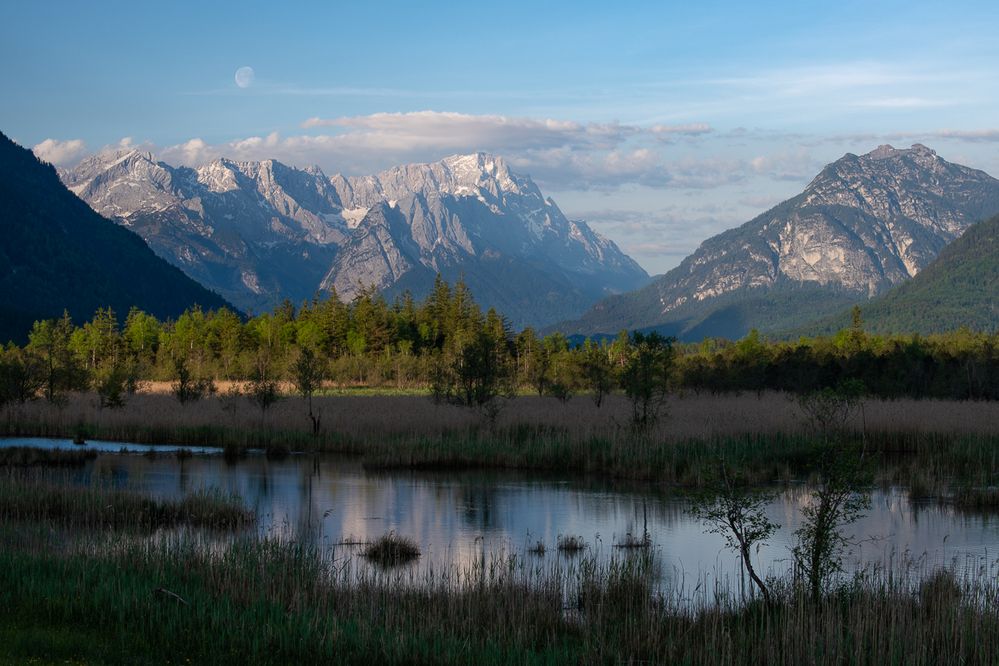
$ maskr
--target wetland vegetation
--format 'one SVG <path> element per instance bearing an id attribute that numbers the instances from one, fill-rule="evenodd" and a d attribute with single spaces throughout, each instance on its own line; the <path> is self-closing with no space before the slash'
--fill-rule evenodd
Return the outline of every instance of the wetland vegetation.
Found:
<path id="1" fill-rule="evenodd" d="M 238 496 L 196 487 L 172 498 L 132 489 L 127 472 L 111 470 L 124 487 L 88 477 L 95 458 L 85 445 L 67 451 L 0 448 L 0 603 L 0 658 L 49 660 L 258 662 L 340 660 L 509 663 L 618 662 L 726 663 L 761 662 L 941 663 L 986 661 L 999 647 L 993 562 L 971 570 L 903 559 L 884 566 L 845 567 L 844 555 L 854 544 L 846 530 L 869 509 L 872 490 L 906 488 L 910 503 L 923 496 L 960 511 L 985 515 L 999 506 L 999 359 L 996 336 L 960 332 L 929 338 L 866 335 L 858 313 L 851 328 L 829 338 L 769 343 L 753 333 L 742 341 L 681 345 L 650 332 L 574 344 L 562 336 L 510 331 L 500 314 L 478 310 L 464 286 L 440 283 L 422 304 L 403 297 L 391 305 L 370 292 L 345 305 L 334 298 L 243 320 L 231 312 L 192 310 L 167 323 L 133 310 L 122 326 L 109 309 L 78 327 L 66 318 L 36 323 L 25 346 L 9 345 L 0 352 L 0 429 L 6 435 L 178 445 L 168 458 L 185 476 L 195 456 L 183 447 L 219 447 L 232 467 L 247 465 L 246 452 L 260 449 L 275 466 L 294 453 L 308 453 L 295 467 L 308 479 L 310 513 L 313 477 L 301 471 L 329 452 L 349 457 L 369 472 L 492 469 L 644 484 L 644 491 L 698 497 L 687 509 L 732 546 L 757 591 L 738 595 L 721 585 L 698 593 L 663 581 L 660 544 L 644 525 L 630 524 L 607 539 L 567 531 L 469 559 L 443 562 L 420 541 L 389 526 L 380 535 L 340 532 L 335 545 L 258 529 L 256 513 Z M 797 492 L 784 506 L 796 526 L 781 569 L 757 569 L 759 553 L 776 534 L 772 498 Z"/>

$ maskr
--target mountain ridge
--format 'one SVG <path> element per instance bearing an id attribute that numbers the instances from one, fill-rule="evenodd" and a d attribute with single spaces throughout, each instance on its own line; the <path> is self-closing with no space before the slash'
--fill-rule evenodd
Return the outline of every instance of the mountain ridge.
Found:
<path id="1" fill-rule="evenodd" d="M 66 309 L 77 322 L 89 318 L 98 308 L 111 306 L 123 318 L 133 305 L 161 318 L 175 317 L 194 304 L 216 309 L 228 305 L 219 295 L 210 292 L 156 256 L 138 235 L 97 214 L 63 185 L 55 169 L 0 133 L 0 200 L 4 203 L 0 220 L 0 339 L 24 339 L 35 320 L 61 316 Z"/>
<path id="2" fill-rule="evenodd" d="M 94 207 L 139 232 L 160 255 L 249 310 L 266 308 L 284 297 L 302 301 L 320 291 L 333 291 L 348 300 L 363 288 L 376 287 L 390 295 L 400 292 L 403 284 L 420 295 L 431 290 L 436 273 L 481 284 L 494 267 L 484 265 L 495 260 L 507 265 L 509 297 L 482 300 L 485 307 L 506 305 L 514 325 L 547 323 L 578 314 L 601 297 L 635 288 L 649 279 L 646 273 L 611 241 L 591 230 L 584 222 L 569 220 L 529 177 L 513 173 L 502 158 L 484 153 L 451 156 L 435 162 L 398 166 L 370 176 L 327 176 L 317 167 L 298 169 L 273 160 L 238 162 L 222 158 L 196 168 L 170 166 L 145 152 L 96 154 L 62 174 L 67 186 Z"/>
<path id="3" fill-rule="evenodd" d="M 699 339 L 701 325 L 714 317 L 714 329 L 728 337 L 742 337 L 751 328 L 769 331 L 787 328 L 802 307 L 808 307 L 816 318 L 834 313 L 844 304 L 844 298 L 860 303 L 909 279 L 934 260 L 940 250 L 975 222 L 999 212 L 999 181 L 984 172 L 948 162 L 923 145 L 917 143 L 910 149 L 896 149 L 887 144 L 861 156 L 849 153 L 823 168 L 802 192 L 741 225 L 706 240 L 678 266 L 635 293 L 604 299 L 580 319 L 556 326 L 565 333 L 611 333 L 622 328 L 665 330 L 683 339 Z M 724 322 L 724 307 L 733 307 L 739 312 Z M 747 304 L 754 298 L 765 317 Z"/>

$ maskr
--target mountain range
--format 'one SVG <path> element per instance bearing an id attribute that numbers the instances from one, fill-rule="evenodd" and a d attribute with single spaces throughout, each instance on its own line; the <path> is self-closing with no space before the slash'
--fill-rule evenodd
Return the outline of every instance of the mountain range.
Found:
<path id="1" fill-rule="evenodd" d="M 498 308 L 516 326 L 541 325 L 576 317 L 601 298 L 641 287 L 649 278 L 643 269 L 609 240 L 591 230 L 583 221 L 570 221 L 530 178 L 513 172 L 501 158 L 482 153 L 454 156 L 434 163 L 405 165 L 367 177 L 326 176 L 317 166 L 298 170 L 275 161 L 241 162 L 220 159 L 197 168 L 173 167 L 138 150 L 100 153 L 61 173 L 64 183 L 95 210 L 142 236 L 158 255 L 248 312 L 267 310 L 286 298 L 299 303 L 323 292 L 349 300 L 362 289 L 375 288 L 391 297 L 407 290 L 419 297 L 429 292 L 438 273 L 450 281 L 463 279 L 482 306 Z"/>
<path id="2" fill-rule="evenodd" d="M 580 319 L 557 326 L 567 333 L 612 333 L 622 329 L 656 329 L 689 341 L 711 336 L 740 338 L 753 328 L 766 332 L 786 330 L 834 315 L 853 303 L 862 303 L 912 279 L 929 266 L 949 243 L 960 237 L 973 224 L 999 213 L 999 181 L 984 172 L 945 161 L 929 148 L 918 144 L 904 150 L 885 145 L 861 157 L 850 153 L 823 168 L 804 191 L 741 226 L 708 239 L 680 265 L 638 291 L 601 300 Z"/>
<path id="3" fill-rule="evenodd" d="M 0 306 L 0 341 L 24 340 L 34 321 L 61 316 L 66 309 L 77 322 L 89 319 L 98 308 L 112 307 L 122 319 L 134 305 L 160 318 L 175 317 L 194 304 L 213 309 L 228 305 L 220 296 L 209 291 L 155 255 L 140 237 L 102 217 L 64 187 L 55 169 L 0 133 Z"/>

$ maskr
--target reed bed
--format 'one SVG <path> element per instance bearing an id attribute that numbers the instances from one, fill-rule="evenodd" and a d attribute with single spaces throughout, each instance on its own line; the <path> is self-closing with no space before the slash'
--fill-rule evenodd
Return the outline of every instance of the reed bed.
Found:
<path id="1" fill-rule="evenodd" d="M 7 435 L 72 436 L 80 429 L 107 439 L 162 443 L 191 439 L 190 443 L 221 445 L 220 432 L 237 433 L 250 444 L 256 432 L 261 440 L 278 435 L 299 448 L 347 448 L 383 438 L 435 437 L 447 433 L 477 433 L 484 428 L 483 419 L 473 411 L 449 405 L 436 405 L 426 396 L 389 395 L 316 397 L 313 405 L 322 418 L 322 432 L 317 442 L 312 436 L 306 403 L 298 396 L 287 396 L 263 414 L 246 399 L 215 396 L 184 405 L 168 394 L 139 394 L 129 397 L 122 409 L 101 409 L 95 394 L 72 394 L 64 407 L 40 401 L 6 407 L 0 426 Z M 769 434 L 803 435 L 811 432 L 796 402 L 784 394 L 770 392 L 761 394 L 684 395 L 671 397 L 658 424 L 647 433 L 652 440 L 661 441 Z M 867 400 L 845 425 L 847 432 L 959 435 L 999 435 L 999 403 L 931 400 Z M 496 420 L 498 429 L 526 428 L 561 432 L 575 441 L 596 437 L 620 438 L 629 436 L 630 403 L 621 395 L 611 395 L 598 410 L 588 396 L 575 396 L 564 404 L 548 397 L 523 396 L 507 402 Z"/>
<path id="2" fill-rule="evenodd" d="M 93 450 L 64 450 L 60 449 L 50 450 L 27 447 L 0 448 L 0 468 L 5 467 L 80 467 L 93 460 L 97 457 L 97 452 Z"/>
<path id="3" fill-rule="evenodd" d="M 252 525 L 255 520 L 254 514 L 243 507 L 240 499 L 212 491 L 202 491 L 190 494 L 179 500 L 156 500 L 136 492 L 98 485 L 90 486 L 75 485 L 51 476 L 14 474 L 0 474 L 0 519 L 11 521 L 38 522 L 50 525 L 86 529 L 135 529 L 144 530 L 181 525 L 219 529 L 232 529 Z"/>
<path id="4" fill-rule="evenodd" d="M 316 398 L 315 409 L 322 414 L 323 429 L 314 437 L 303 400 L 290 396 L 263 414 L 242 399 L 215 397 L 182 406 L 169 394 L 141 394 L 131 397 L 122 410 L 99 409 L 93 396 L 76 395 L 62 408 L 41 402 L 7 408 L 0 422 L 0 433 L 21 436 L 69 437 L 81 431 L 89 439 L 224 447 L 227 459 L 238 461 L 247 448 L 260 448 L 276 459 L 295 451 L 326 451 L 359 455 L 370 468 L 457 469 L 483 467 L 568 471 L 691 487 L 699 487 L 722 455 L 738 460 L 752 483 L 778 483 L 805 476 L 826 439 L 810 428 L 796 403 L 780 393 L 673 396 L 662 418 L 652 429 L 638 434 L 628 427 L 629 404 L 620 396 L 611 396 L 600 410 L 585 396 L 577 396 L 564 405 L 549 398 L 522 397 L 508 403 L 492 428 L 477 413 L 416 396 L 349 396 Z M 845 424 L 842 435 L 864 449 L 881 468 L 883 483 L 921 484 L 934 492 L 956 478 L 966 484 L 991 485 L 999 474 L 999 403 L 898 400 L 869 400 Z"/>
<path id="5" fill-rule="evenodd" d="M 958 508 L 971 511 L 994 511 L 999 509 L 999 487 L 991 486 L 993 487 L 962 487 L 953 496 L 952 501 Z"/>
<path id="6" fill-rule="evenodd" d="M 37 535 L 23 538 L 6 527 L 0 562 L 0 635 L 60 639 L 31 643 L 24 639 L 0 642 L 0 656 L 12 660 L 65 658 L 100 661 L 230 663 L 302 663 L 367 661 L 377 663 L 639 663 L 726 664 L 756 663 L 953 664 L 992 663 L 999 650 L 999 585 L 989 572 L 958 578 L 946 572 L 870 571 L 812 604 L 790 579 L 775 580 L 776 602 L 770 609 L 756 602 L 737 603 L 722 594 L 705 610 L 691 607 L 687 590 L 656 591 L 654 559 L 643 552 L 602 564 L 586 556 L 575 560 L 496 558 L 464 569 L 426 570 L 416 574 L 374 573 L 333 552 L 298 543 L 254 539 L 239 540 L 223 550 L 204 548 L 190 541 L 105 542 L 103 550 L 86 546 L 59 552 L 38 542 Z M 415 576 L 419 585 L 404 584 Z"/>

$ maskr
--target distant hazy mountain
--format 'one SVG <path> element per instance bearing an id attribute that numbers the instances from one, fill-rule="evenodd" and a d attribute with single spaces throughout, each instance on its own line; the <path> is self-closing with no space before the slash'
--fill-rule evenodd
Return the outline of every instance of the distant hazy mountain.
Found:
<path id="1" fill-rule="evenodd" d="M 96 155 L 62 175 L 68 186 L 97 210 L 141 234 L 160 255 L 245 309 L 267 309 L 286 297 L 300 302 L 321 290 L 334 290 L 347 300 L 363 287 L 374 286 L 391 295 L 408 288 L 418 296 L 429 291 L 438 272 L 451 281 L 463 277 L 481 305 L 496 307 L 518 325 L 549 323 L 578 315 L 602 297 L 641 286 L 648 275 L 610 241 L 591 230 L 584 222 L 569 221 L 529 178 L 512 173 L 502 159 L 480 153 L 448 158 L 437 163 L 402 166 L 368 177 L 325 176 L 317 167 L 299 170 L 274 162 L 234 162 L 222 159 L 196 169 L 172 167 L 145 154 L 134 151 Z"/>
<path id="2" fill-rule="evenodd" d="M 849 154 L 824 168 L 800 194 L 735 229 L 709 239 L 678 266 L 639 291 L 610 298 L 597 304 L 580 320 L 558 327 L 570 333 L 610 333 L 623 328 L 655 327 L 687 340 L 708 336 L 741 337 L 752 328 L 768 331 L 788 329 L 836 313 L 850 304 L 876 296 L 912 278 L 933 261 L 941 250 L 974 223 L 999 212 L 999 181 L 980 171 L 947 162 L 927 147 L 918 144 L 904 151 L 885 145 L 863 156 Z"/>
<path id="3" fill-rule="evenodd" d="M 193 304 L 216 308 L 226 304 L 218 295 L 207 290 L 155 255 L 140 237 L 100 216 L 65 188 L 52 166 L 38 161 L 32 153 L 0 134 L 0 341 L 25 338 L 34 320 L 61 316 L 65 308 L 78 322 L 90 317 L 98 307 L 112 307 L 122 320 L 133 305 L 161 318 L 174 317 Z"/>
<path id="4" fill-rule="evenodd" d="M 999 330 L 999 216 L 973 225 L 959 238 L 942 250 L 938 258 L 911 280 L 861 306 L 865 331 L 887 333 L 893 332 L 926 334 L 949 331 L 964 327 L 977 331 L 993 332 Z M 798 332 L 803 333 L 830 333 L 849 326 L 851 313 L 844 311 Z"/>

